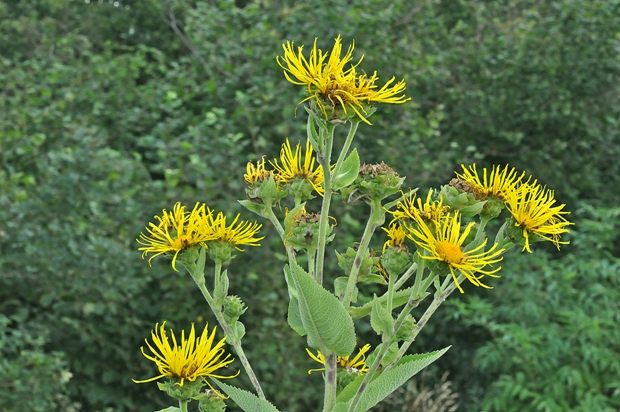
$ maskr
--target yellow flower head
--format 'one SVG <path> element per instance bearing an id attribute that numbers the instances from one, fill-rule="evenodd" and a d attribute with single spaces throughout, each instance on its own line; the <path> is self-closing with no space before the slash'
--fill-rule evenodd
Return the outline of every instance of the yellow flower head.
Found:
<path id="1" fill-rule="evenodd" d="M 369 370 L 365 362 L 365 353 L 371 348 L 371 344 L 365 344 L 358 352 L 356 356 L 351 360 L 349 355 L 344 357 L 340 356 L 337 357 L 337 364 L 342 368 L 356 370 L 361 376 Z M 325 358 L 321 351 L 317 349 L 317 354 L 315 355 L 308 349 L 306 348 L 307 353 L 312 359 L 325 366 Z M 325 368 L 311 369 L 307 372 L 310 374 L 315 371 L 321 371 L 326 369 Z"/>
<path id="2" fill-rule="evenodd" d="M 336 116 L 341 108 L 346 113 L 348 109 L 353 110 L 362 121 L 370 124 L 366 117 L 367 112 L 362 103 L 371 104 L 376 102 L 383 103 L 401 104 L 411 99 L 403 95 L 397 96 L 405 90 L 406 86 L 404 80 L 390 86 L 395 81 L 394 77 L 378 90 L 375 83 L 378 79 L 376 72 L 369 77 L 365 74 L 358 75 L 356 69 L 363 57 L 356 63 L 345 69 L 346 65 L 351 62 L 354 45 L 350 45 L 345 55 L 341 58 L 342 48 L 341 39 L 339 35 L 335 40 L 331 53 L 318 50 L 316 44 L 316 38 L 308 60 L 303 53 L 303 46 L 297 48 L 295 54 L 294 45 L 290 40 L 283 44 L 284 57 L 277 56 L 277 61 L 282 69 L 287 80 L 293 84 L 305 86 L 309 96 L 300 103 L 312 99 L 316 102 L 326 119 L 330 120 L 325 107 L 329 107 Z"/>
<path id="3" fill-rule="evenodd" d="M 402 226 L 396 221 L 392 221 L 390 224 L 388 229 L 382 228 L 388 235 L 388 239 L 385 243 L 383 247 L 383 253 L 389 247 L 400 249 L 403 249 L 404 242 L 406 237 L 406 233 Z M 406 246 L 404 248 L 406 251 Z"/>
<path id="4" fill-rule="evenodd" d="M 503 169 L 499 166 L 493 166 L 489 175 L 486 168 L 483 168 L 483 177 L 481 180 L 476 169 L 476 165 L 474 164 L 467 168 L 463 165 L 461 165 L 464 171 L 463 174 L 456 173 L 457 177 L 468 183 L 473 189 L 473 193 L 478 200 L 486 200 L 491 196 L 503 201 L 517 191 L 526 173 L 518 174 L 514 167 L 509 170 L 508 164 Z"/>
<path id="5" fill-rule="evenodd" d="M 569 242 L 560 240 L 560 234 L 569 232 L 567 226 L 574 224 L 565 219 L 563 215 L 571 213 L 563 210 L 564 204 L 553 206 L 556 202 L 553 191 L 545 188 L 534 181 L 532 184 L 527 183 L 522 185 L 519 190 L 507 198 L 506 207 L 512 215 L 515 222 L 515 226 L 520 228 L 525 239 L 525 243 L 523 249 L 531 253 L 529 236 L 532 235 L 550 241 L 559 249 L 561 244 L 568 244 Z"/>
<path id="6" fill-rule="evenodd" d="M 186 207 L 177 202 L 174 207 L 172 212 L 168 212 L 164 209 L 161 217 L 155 216 L 157 223 L 150 223 L 146 230 L 148 234 L 141 233 L 137 242 L 144 246 L 138 249 L 143 252 L 142 256 L 143 258 L 150 253 L 154 253 L 149 259 L 149 265 L 153 258 L 169 252 L 174 254 L 172 265 L 173 269 L 176 270 L 176 258 L 181 251 L 196 245 L 200 245 L 204 246 L 205 241 L 213 239 L 213 236 L 207 229 L 206 223 L 208 218 L 211 218 L 211 211 L 203 204 L 197 203 L 191 212 L 186 212 Z"/>
<path id="7" fill-rule="evenodd" d="M 182 386 L 186 380 L 192 382 L 199 378 L 213 377 L 223 379 L 232 378 L 238 376 L 239 372 L 232 376 L 225 376 L 214 374 L 218 369 L 226 367 L 234 361 L 229 354 L 225 354 L 224 345 L 226 336 L 214 345 L 216 327 L 213 328 L 212 333 L 208 335 L 208 323 L 205 327 L 201 336 L 196 338 L 193 324 L 188 338 L 186 340 L 184 331 L 182 331 L 180 345 L 170 328 L 171 342 L 164 327 L 165 321 L 161 326 L 157 324 L 151 334 L 153 346 L 145 339 L 146 344 L 153 355 L 146 354 L 144 348 L 141 347 L 142 354 L 157 365 L 160 375 L 144 380 L 132 380 L 136 383 L 147 383 L 165 377 L 170 377 L 180 380 L 179 385 Z M 206 379 L 205 381 L 213 391 L 221 397 Z"/>
<path id="8" fill-rule="evenodd" d="M 244 175 L 244 181 L 250 185 L 254 185 L 263 181 L 267 179 L 272 175 L 272 171 L 265 170 L 265 162 L 264 157 L 254 165 L 252 162 L 248 162 L 246 169 L 248 171 Z"/>
<path id="9" fill-rule="evenodd" d="M 264 238 L 264 236 L 258 238 L 254 237 L 259 231 L 262 225 L 255 222 L 243 221 L 239 221 L 240 213 L 235 217 L 230 225 L 226 225 L 227 217 L 220 211 L 214 219 L 212 213 L 209 214 L 207 221 L 207 231 L 210 235 L 210 240 L 225 242 L 234 246 L 238 251 L 244 251 L 237 245 L 260 246 L 258 242 Z"/>
<path id="10" fill-rule="evenodd" d="M 313 149 L 309 141 L 306 141 L 306 145 L 305 156 L 302 155 L 301 144 L 297 144 L 294 154 L 288 138 L 281 148 L 280 158 L 281 166 L 276 158 L 271 164 L 275 170 L 275 176 L 279 183 L 288 184 L 292 183 L 297 179 L 307 180 L 318 194 L 323 196 L 324 191 L 322 186 L 324 178 L 321 164 L 315 168 L 316 159 L 313 155 Z"/>
<path id="11" fill-rule="evenodd" d="M 479 281 L 485 275 L 496 277 L 495 273 L 499 271 L 501 267 L 488 271 L 482 270 L 485 266 L 500 262 L 503 258 L 499 256 L 504 252 L 504 249 L 497 249 L 498 243 L 494 244 L 488 251 L 484 251 L 487 239 L 480 245 L 468 251 L 464 251 L 463 244 L 475 223 L 469 223 L 461 235 L 461 218 L 460 213 L 456 212 L 452 215 L 448 215 L 437 222 L 428 223 L 434 225 L 434 232 L 426 225 L 420 216 L 416 216 L 417 227 L 410 229 L 411 233 L 407 236 L 416 243 L 419 248 L 418 254 L 421 258 L 443 262 L 448 266 L 457 287 L 463 293 L 462 289 L 458 282 L 455 270 L 459 270 L 473 285 L 490 288 Z M 476 276 L 477 271 L 483 275 Z M 422 250 L 428 253 L 423 254 Z"/>
<path id="12" fill-rule="evenodd" d="M 440 196 L 438 200 L 432 201 L 433 189 L 429 189 L 426 199 L 423 203 L 421 198 L 417 198 L 416 192 L 410 191 L 406 196 L 403 192 L 403 200 L 397 203 L 395 212 L 391 212 L 395 220 L 399 220 L 406 225 L 419 217 L 424 221 L 431 222 L 437 222 L 449 212 L 450 208 L 447 206 L 443 206 L 443 200 Z"/>

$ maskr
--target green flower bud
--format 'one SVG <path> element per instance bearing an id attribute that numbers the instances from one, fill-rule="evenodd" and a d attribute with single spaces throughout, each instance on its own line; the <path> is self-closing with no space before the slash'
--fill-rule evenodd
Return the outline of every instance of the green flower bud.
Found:
<path id="1" fill-rule="evenodd" d="M 367 250 L 365 255 L 363 256 L 358 276 L 358 282 L 364 282 L 370 278 L 374 279 L 375 275 L 379 270 L 377 265 L 381 258 L 375 256 L 370 250 Z M 336 252 L 339 267 L 348 275 L 350 274 L 353 266 L 357 252 L 358 251 L 350 247 L 349 247 L 344 255 Z"/>
<path id="2" fill-rule="evenodd" d="M 370 199 L 381 200 L 393 194 L 398 192 L 404 180 L 389 166 L 383 163 L 371 165 L 365 164 L 360 168 L 358 177 L 353 184 L 341 191 L 344 200 L 352 205 L 363 201 L 370 203 Z"/>
<path id="3" fill-rule="evenodd" d="M 390 276 L 397 276 L 406 270 L 411 265 L 411 256 L 406 245 L 403 243 L 397 247 L 387 247 L 384 251 L 381 258 L 381 264 Z"/>
<path id="4" fill-rule="evenodd" d="M 180 379 L 175 378 L 171 378 L 164 382 L 157 382 L 158 387 L 161 391 L 165 392 L 170 396 L 180 401 L 188 401 L 199 398 L 201 395 L 201 389 L 206 385 L 202 379 L 197 379 L 194 381 L 184 380 L 182 387 L 180 384 Z"/>
<path id="5" fill-rule="evenodd" d="M 222 264 L 226 264 L 236 257 L 237 250 L 233 244 L 225 241 L 208 241 L 208 247 L 207 252 L 212 261 Z"/>
<path id="6" fill-rule="evenodd" d="M 478 200 L 474 193 L 474 188 L 467 182 L 457 178 L 453 178 L 448 185 L 443 185 L 440 193 L 444 205 L 449 207 L 455 210 L 459 210 L 462 215 L 468 217 L 474 216 L 480 213 L 487 202 Z"/>
<path id="7" fill-rule="evenodd" d="M 224 317 L 229 324 L 232 324 L 237 321 L 242 314 L 247 310 L 247 308 L 241 298 L 237 296 L 227 296 L 224 301 L 223 306 L 223 311 Z"/>
<path id="8" fill-rule="evenodd" d="M 199 401 L 199 407 L 200 412 L 224 412 L 226 409 L 226 405 L 221 397 L 218 396 L 215 392 L 211 390 L 207 390 L 206 392 L 201 394 Z"/>
<path id="9" fill-rule="evenodd" d="M 415 318 L 412 315 L 408 314 L 402 324 L 395 336 L 397 342 L 403 341 L 410 342 L 413 340 L 413 334 L 414 330 L 418 328 Z"/>
<path id="10" fill-rule="evenodd" d="M 299 177 L 301 178 L 296 178 L 288 184 L 288 191 L 291 196 L 302 201 L 306 201 L 314 198 L 312 193 L 315 189 L 311 182 L 308 179 Z"/>
<path id="11" fill-rule="evenodd" d="M 247 198 L 253 203 L 264 205 L 271 207 L 287 195 L 287 192 L 283 190 L 275 179 L 272 171 L 265 170 L 265 160 L 261 159 L 255 166 L 251 161 L 247 165 L 247 172 L 244 176 L 244 180 L 248 185 L 246 192 Z"/>
<path id="12" fill-rule="evenodd" d="M 296 250 L 313 251 L 317 246 L 317 238 L 319 231 L 320 217 L 320 213 L 308 213 L 305 209 L 304 203 L 286 214 L 285 221 L 285 242 L 291 245 Z M 333 235 L 330 236 L 333 226 L 328 226 L 327 241 L 329 242 L 333 239 Z"/>

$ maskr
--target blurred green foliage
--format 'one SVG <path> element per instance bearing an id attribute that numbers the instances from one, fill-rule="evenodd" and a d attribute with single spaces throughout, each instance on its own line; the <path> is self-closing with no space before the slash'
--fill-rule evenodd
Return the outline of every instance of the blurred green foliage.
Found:
<path id="1" fill-rule="evenodd" d="M 526 170 L 555 191 L 557 199 L 576 212 L 573 242 L 558 254 L 540 247 L 534 255 L 507 257 L 503 276 L 492 291 L 467 290 L 466 298 L 452 297 L 458 303 L 435 316 L 449 327 L 429 325 L 415 350 L 433 350 L 451 343 L 458 344 L 440 367 L 449 370 L 465 410 L 612 410 L 619 408 L 618 359 L 617 313 L 618 267 L 617 211 L 620 177 L 620 2 L 563 0 L 544 2 L 525 0 L 479 1 L 341 1 L 110 1 L 0 0 L 0 223 L 0 362 L 0 410 L 67 410 L 80 407 L 86 411 L 133 411 L 163 408 L 170 403 L 151 385 L 136 385 L 130 380 L 153 376 L 154 371 L 138 350 L 155 322 L 166 320 L 176 329 L 188 329 L 190 322 L 213 322 L 189 276 L 172 271 L 166 259 L 154 260 L 152 269 L 140 259 L 135 238 L 154 215 L 180 201 L 189 204 L 200 201 L 231 214 L 241 210 L 235 200 L 243 197 L 243 175 L 247 160 L 276 157 L 285 137 L 299 141 L 305 134 L 301 89 L 288 84 L 274 60 L 284 40 L 327 48 L 339 33 L 346 43 L 355 39 L 357 57 L 366 54 L 362 67 L 377 70 L 382 80 L 405 78 L 414 101 L 402 106 L 380 106 L 369 127 L 360 127 L 355 144 L 364 162 L 388 162 L 413 186 L 427 187 L 447 182 L 460 163 L 507 164 Z M 320 375 L 306 375 L 312 363 L 305 354 L 304 343 L 286 324 L 286 290 L 282 274 L 282 251 L 274 231 L 266 226 L 263 247 L 246 251 L 230 265 L 231 289 L 248 303 L 246 347 L 269 398 L 284 411 L 315 410 L 321 396 Z M 361 232 L 365 209 L 351 209 L 334 201 L 340 231 L 333 247 L 343 252 Z M 16 379 L 31 382 L 31 390 L 15 392 Z M 341 273 L 334 262 L 329 271 L 333 279 Z M 372 339 L 360 330 L 360 342 Z"/>

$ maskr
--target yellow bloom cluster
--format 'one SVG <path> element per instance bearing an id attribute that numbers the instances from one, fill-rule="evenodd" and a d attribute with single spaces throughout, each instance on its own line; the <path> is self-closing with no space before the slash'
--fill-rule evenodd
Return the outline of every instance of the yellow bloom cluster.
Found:
<path id="1" fill-rule="evenodd" d="M 166 253 L 174 253 L 172 264 L 173 269 L 176 270 L 176 260 L 180 252 L 195 246 L 208 247 L 208 241 L 221 241 L 233 244 L 239 251 L 238 245 L 260 246 L 257 242 L 263 239 L 254 237 L 263 225 L 246 221 L 239 221 L 239 213 L 230 225 L 226 225 L 227 218 L 221 211 L 215 218 L 213 211 L 204 204 L 196 203 L 192 211 L 188 212 L 184 206 L 178 201 L 174 206 L 173 211 L 169 212 L 164 209 L 161 216 L 155 216 L 156 223 L 150 222 L 146 229 L 147 234 L 141 233 L 137 241 L 143 246 L 139 248 L 144 259 L 148 254 L 153 254 L 149 259 L 149 265 L 153 258 Z"/>
<path id="2" fill-rule="evenodd" d="M 238 376 L 239 372 L 232 376 L 225 376 L 214 374 L 218 369 L 226 367 L 234 361 L 229 354 L 225 354 L 224 345 L 226 337 L 222 338 L 218 343 L 214 345 L 216 326 L 209 336 L 207 323 L 201 336 L 197 339 L 193 323 L 187 340 L 183 330 L 179 344 L 174 334 L 170 329 L 171 342 L 166 331 L 164 322 L 161 326 L 157 325 L 151 333 L 153 346 L 145 339 L 146 344 L 153 355 L 146 354 L 143 347 L 141 347 L 142 354 L 157 365 L 160 375 L 144 380 L 132 380 L 136 383 L 147 383 L 165 377 L 170 377 L 178 380 L 181 387 L 186 380 L 192 382 L 199 378 L 211 377 L 227 379 Z M 205 381 L 218 396 L 222 396 L 212 387 L 209 382 Z"/>
<path id="3" fill-rule="evenodd" d="M 346 67 L 352 60 L 354 45 L 350 45 L 345 55 L 341 59 L 342 49 L 341 39 L 338 35 L 331 52 L 324 52 L 317 48 L 316 38 L 308 60 L 303 53 L 303 46 L 298 47 L 295 53 L 294 43 L 288 41 L 283 45 L 284 57 L 277 57 L 277 62 L 284 71 L 285 78 L 293 84 L 305 86 L 309 96 L 300 103 L 313 99 L 327 120 L 332 120 L 327 112 L 327 106 L 331 109 L 333 117 L 337 117 L 341 108 L 345 114 L 349 108 L 363 121 L 370 124 L 367 119 L 368 113 L 364 104 L 383 103 L 401 104 L 411 99 L 400 94 L 406 89 L 404 79 L 394 84 L 394 76 L 380 88 L 375 84 L 379 78 L 375 71 L 370 77 L 366 74 L 357 72 L 357 67 L 364 57 L 362 56 L 359 61 Z"/>

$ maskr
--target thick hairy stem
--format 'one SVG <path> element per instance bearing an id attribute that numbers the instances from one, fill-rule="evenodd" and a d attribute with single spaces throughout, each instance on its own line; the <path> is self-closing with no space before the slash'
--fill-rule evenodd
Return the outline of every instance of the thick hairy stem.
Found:
<path id="1" fill-rule="evenodd" d="M 324 376 L 325 386 L 324 399 L 324 403 L 323 412 L 330 412 L 333 408 L 336 402 L 337 376 L 337 357 L 335 354 L 328 355 L 325 360 L 325 365 L 326 367 Z"/>
<path id="2" fill-rule="evenodd" d="M 319 161 L 322 166 L 324 174 L 324 193 L 319 224 L 319 230 L 317 252 L 316 261 L 315 280 L 321 285 L 323 280 L 325 249 L 327 241 L 327 231 L 329 223 L 329 212 L 332 194 L 332 187 L 330 170 L 330 166 L 333 143 L 333 135 L 334 127 L 332 124 L 327 130 L 321 129 L 320 133 L 325 142 L 325 152 L 319 155 Z"/>

